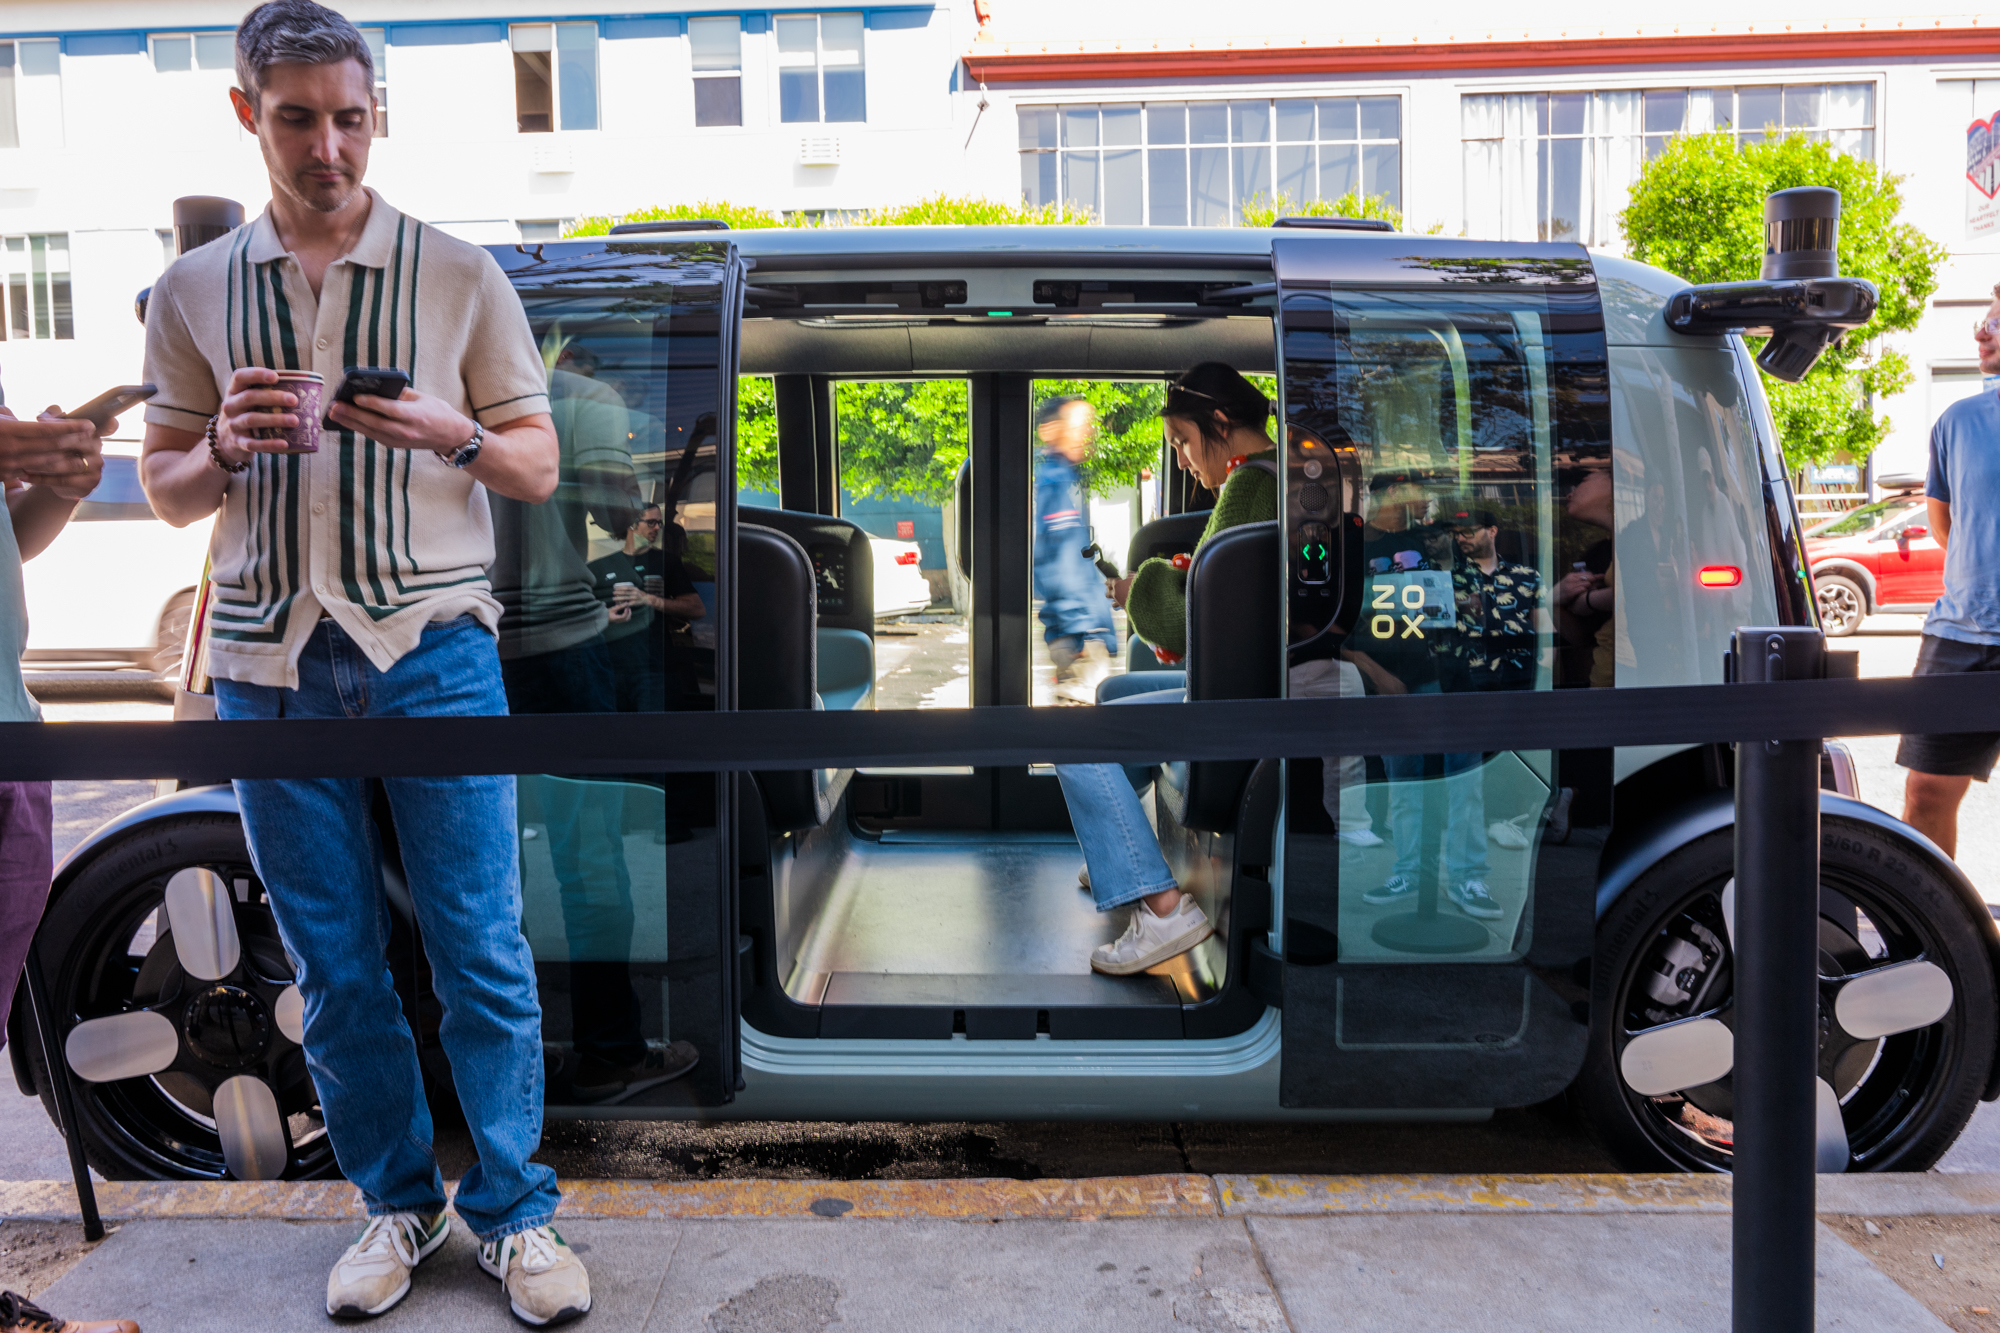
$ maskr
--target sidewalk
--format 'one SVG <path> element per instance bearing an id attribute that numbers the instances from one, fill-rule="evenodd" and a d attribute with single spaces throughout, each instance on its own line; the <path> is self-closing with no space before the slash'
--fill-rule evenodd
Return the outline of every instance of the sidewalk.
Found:
<path id="1" fill-rule="evenodd" d="M 1312 1333 L 1365 1330 L 1727 1330 L 1729 1302 L 1729 1181 L 1713 1176 L 1174 1176 L 1066 1180 L 570 1182 L 558 1226 L 590 1265 L 597 1304 L 584 1327 L 666 1333 L 806 1333 L 830 1326 L 883 1333 L 941 1330 L 1200 1330 L 1204 1333 Z M 360 1227 L 355 1191 L 338 1184 L 109 1184 L 99 1191 L 115 1233 L 43 1293 L 43 1303 L 72 1317 L 132 1316 L 151 1333 L 284 1333 L 331 1328 L 319 1305 L 325 1270 Z M 1819 1327 L 1889 1333 L 1996 1328 L 1981 1291 L 2000 1309 L 2000 1174 L 1824 1177 L 1820 1195 Z M 422 1268 L 410 1297 L 376 1328 L 518 1329 L 461 1230 Z M 62 1182 L 0 1183 L 0 1219 L 75 1219 L 74 1197 Z"/>

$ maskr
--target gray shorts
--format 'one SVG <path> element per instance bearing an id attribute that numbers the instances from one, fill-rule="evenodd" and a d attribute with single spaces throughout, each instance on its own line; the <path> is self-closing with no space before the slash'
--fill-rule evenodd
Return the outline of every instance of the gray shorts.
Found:
<path id="1" fill-rule="evenodd" d="M 1941 776 L 1968 776 L 1984 783 L 1989 777 L 2000 754 L 2000 732 L 1971 732 L 1902 736 L 1896 756 L 1896 764 L 1912 771 Z M 2000 671 L 2000 646 L 1977 644 L 1924 634 L 1913 676 Z"/>

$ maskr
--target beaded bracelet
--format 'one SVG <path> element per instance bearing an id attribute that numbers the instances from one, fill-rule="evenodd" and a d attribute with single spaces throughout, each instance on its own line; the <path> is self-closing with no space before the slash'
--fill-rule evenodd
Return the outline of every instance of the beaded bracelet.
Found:
<path id="1" fill-rule="evenodd" d="M 237 474 L 249 469 L 250 459 L 237 463 L 231 463 L 225 459 L 220 449 L 217 431 L 218 416 L 211 416 L 207 424 L 205 435 L 206 443 L 210 452 L 211 462 L 218 468 L 229 474 Z"/>

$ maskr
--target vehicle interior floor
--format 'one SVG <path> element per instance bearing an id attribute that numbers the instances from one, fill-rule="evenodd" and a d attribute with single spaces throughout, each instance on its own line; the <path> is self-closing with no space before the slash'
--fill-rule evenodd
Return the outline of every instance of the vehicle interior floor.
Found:
<path id="1" fill-rule="evenodd" d="M 1100 913 L 1077 878 L 1083 859 L 1075 838 L 1067 833 L 891 831 L 875 837 L 845 836 L 831 857 L 801 856 L 791 867 L 793 963 L 785 990 L 795 1002 L 832 1009 L 849 1006 L 1025 1007 L 1038 1010 L 1175 1007 L 1207 998 L 1219 983 L 1223 957 L 1219 941 L 1199 946 L 1194 954 L 1131 977 L 1111 977 L 1091 971 L 1090 951 L 1125 930 L 1127 909 Z"/>

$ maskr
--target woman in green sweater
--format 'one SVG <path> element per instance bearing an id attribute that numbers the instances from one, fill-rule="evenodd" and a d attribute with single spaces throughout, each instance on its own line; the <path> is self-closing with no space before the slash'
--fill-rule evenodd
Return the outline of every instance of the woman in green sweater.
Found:
<path id="1" fill-rule="evenodd" d="M 1092 969 L 1112 975 L 1134 974 L 1190 949 L 1212 934 L 1212 926 L 1192 896 L 1182 892 L 1164 860 L 1135 788 L 1144 786 L 1118 764 L 1059 765 L 1057 771 L 1086 862 L 1086 881 L 1100 912 L 1133 904 L 1129 926 L 1118 939 L 1091 952 Z M 1274 442 L 1265 430 L 1272 404 L 1233 368 L 1211 361 L 1188 371 L 1169 388 L 1163 413 L 1166 432 L 1185 469 L 1219 497 L 1195 551 L 1217 533 L 1235 525 L 1277 518 L 1279 483 Z M 1154 559 L 1111 584 L 1113 600 L 1127 609 L 1133 630 L 1174 662 L 1186 653 L 1187 558 Z M 1106 682 L 1098 701 L 1109 705 L 1178 702 L 1186 698 L 1184 671 L 1132 673 Z"/>

